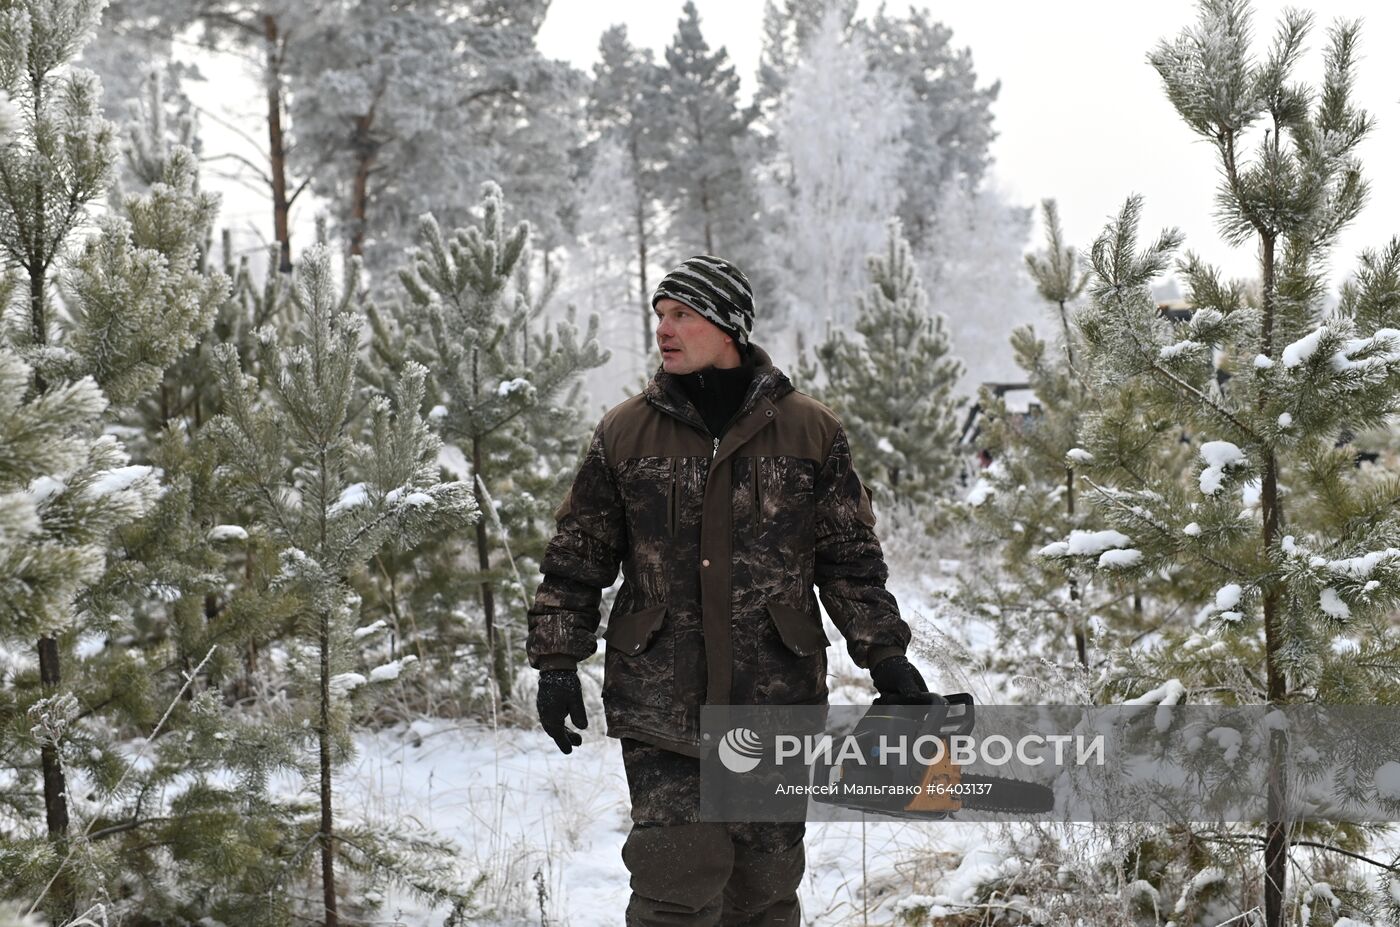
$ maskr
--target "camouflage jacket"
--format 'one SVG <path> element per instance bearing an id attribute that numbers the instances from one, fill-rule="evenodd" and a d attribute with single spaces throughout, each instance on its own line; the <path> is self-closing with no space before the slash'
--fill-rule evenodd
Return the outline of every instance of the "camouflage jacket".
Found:
<path id="1" fill-rule="evenodd" d="M 557 529 L 540 567 L 544 576 L 529 612 L 528 657 L 538 669 L 569 668 L 595 652 L 601 591 L 614 583 L 620 563 L 624 575 L 607 623 L 603 698 L 608 732 L 698 756 L 700 704 L 820 704 L 826 701 L 826 645 L 814 586 L 858 667 L 904 652 L 911 634 L 885 584 L 887 574 L 869 496 L 853 468 L 844 428 L 831 410 L 795 388 L 756 345 L 756 370 L 748 394 L 721 439 L 714 438 L 673 377 L 659 369 L 643 392 L 606 412 L 597 428 L 570 490 L 555 513 Z"/>

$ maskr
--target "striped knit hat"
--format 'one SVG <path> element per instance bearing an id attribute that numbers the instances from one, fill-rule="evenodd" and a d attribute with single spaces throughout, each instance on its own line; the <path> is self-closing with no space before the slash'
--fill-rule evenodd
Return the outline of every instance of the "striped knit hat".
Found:
<path id="1" fill-rule="evenodd" d="M 681 263 L 661 280 L 652 297 L 653 309 L 662 298 L 674 299 L 688 306 L 732 336 L 738 345 L 748 345 L 754 317 L 753 292 L 748 278 L 734 265 L 720 258 L 709 255 L 696 255 Z"/>

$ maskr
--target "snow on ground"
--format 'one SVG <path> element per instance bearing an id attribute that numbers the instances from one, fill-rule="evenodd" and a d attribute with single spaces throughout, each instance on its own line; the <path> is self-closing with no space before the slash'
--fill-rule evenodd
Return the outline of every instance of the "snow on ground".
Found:
<path id="1" fill-rule="evenodd" d="M 415 819 L 458 846 L 467 873 L 489 873 L 482 900 L 490 911 L 472 922 L 487 927 L 541 923 L 537 873 L 545 888 L 547 923 L 561 927 L 617 927 L 629 897 L 628 875 L 619 853 L 630 826 L 627 789 L 618 741 L 600 734 L 601 718 L 591 714 L 583 745 L 565 757 L 542 732 L 419 722 L 411 729 L 359 737 L 357 759 L 339 774 L 340 806 L 373 820 Z M 896 822 L 873 819 L 868 823 L 810 823 L 806 840 L 808 866 L 800 892 L 805 924 L 828 927 L 859 921 L 866 909 L 871 924 L 894 924 L 899 903 L 923 895 L 948 906 L 967 899 L 966 873 L 952 876 L 970 853 L 1000 855 L 987 847 L 996 830 L 994 825 Z M 396 894 L 383 912 L 405 925 L 439 924 L 445 912 L 431 912 Z"/>
<path id="2" fill-rule="evenodd" d="M 621 923 L 630 890 L 620 851 L 630 826 L 628 793 L 618 741 L 604 736 L 601 706 L 591 699 L 583 745 L 565 757 L 542 731 L 423 720 L 406 729 L 359 735 L 357 758 L 338 775 L 341 808 L 370 821 L 418 821 L 458 846 L 466 874 L 489 873 L 481 898 L 485 911 L 472 922 L 487 927 L 541 923 L 541 883 L 547 922 L 558 927 L 613 927 Z M 855 923 L 894 924 L 911 899 L 956 910 L 976 880 L 966 863 L 975 857 L 977 871 L 992 876 L 995 868 L 981 863 L 1000 856 L 996 825 L 943 822 L 900 822 L 873 818 L 864 823 L 809 823 L 806 840 L 807 870 L 800 891 L 804 924 L 825 927 Z M 930 627 L 942 621 L 929 599 L 952 580 L 944 573 L 895 578 L 889 585 L 916 634 L 911 656 L 934 688 L 940 687 L 939 673 L 917 655 Z M 833 703 L 868 702 L 875 694 L 865 673 L 852 664 L 840 636 L 826 616 Z M 446 912 L 430 912 L 404 895 L 392 895 L 384 913 L 405 925 L 438 924 Z M 988 628 L 942 628 L 969 646 L 990 634 Z"/>

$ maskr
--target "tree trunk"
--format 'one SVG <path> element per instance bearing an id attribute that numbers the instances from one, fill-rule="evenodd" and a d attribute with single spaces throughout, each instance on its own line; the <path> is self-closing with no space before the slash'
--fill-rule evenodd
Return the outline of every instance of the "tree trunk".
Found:
<path id="1" fill-rule="evenodd" d="M 1068 580 L 1069 596 L 1074 614 L 1073 623 L 1073 634 L 1077 658 L 1082 666 L 1087 667 L 1087 637 L 1081 621 L 1082 616 L 1077 606 L 1081 596 L 1075 576 L 1070 576 Z M 1067 515 L 1072 523 L 1075 512 L 1075 485 L 1073 468 L 1066 468 L 1066 495 Z M 1068 337 L 1068 328 L 1065 335 Z"/>
<path id="2" fill-rule="evenodd" d="M 713 255 L 714 251 L 710 210 L 709 191 L 704 179 L 701 179 L 701 202 L 703 217 L 703 225 L 705 248 L 706 253 Z"/>
<path id="3" fill-rule="evenodd" d="M 35 226 L 32 239 L 33 250 L 28 256 L 31 337 L 36 346 L 47 345 L 47 330 L 45 280 L 49 259 L 45 246 L 46 226 L 45 191 L 41 183 L 35 183 Z M 69 816 L 66 798 L 66 776 L 55 744 L 46 742 L 40 747 L 47 831 L 59 859 L 66 857 Z M 56 637 L 44 636 L 37 641 L 42 695 L 47 698 L 57 695 L 62 679 L 60 657 Z M 54 900 L 48 912 L 55 923 L 61 923 L 75 914 L 73 888 L 67 874 L 59 873 L 49 891 Z M 42 376 L 35 375 L 35 390 L 43 394 L 48 387 Z M 36 92 L 36 111 L 39 106 Z"/>
<path id="4" fill-rule="evenodd" d="M 70 823 L 66 795 L 66 780 L 56 745 L 46 740 L 41 749 L 47 831 L 58 858 L 63 861 L 67 854 L 67 837 Z M 47 636 L 39 639 L 37 646 L 40 666 L 40 675 L 43 697 L 49 698 L 57 694 L 61 681 L 58 645 L 56 638 Z M 53 899 L 47 911 L 54 923 L 63 923 L 75 914 L 73 887 L 66 873 L 59 873 L 48 893 Z"/>
<path id="5" fill-rule="evenodd" d="M 338 927 L 338 911 L 334 859 L 334 829 L 330 713 L 330 682 L 331 612 L 323 607 L 319 615 L 318 641 L 319 647 L 319 716 L 318 735 L 320 786 L 320 826 L 321 862 L 325 919 L 323 927 Z M 327 484 L 327 455 L 323 448 L 319 455 L 320 493 L 322 501 L 327 498 L 329 488 Z M 320 543 L 319 554 L 324 555 L 328 544 L 327 513 L 324 503 L 321 508 L 319 529 Z"/>
<path id="6" fill-rule="evenodd" d="M 320 835 L 325 927 L 338 927 L 338 914 L 334 857 L 333 797 L 331 771 L 330 705 L 330 617 L 328 612 L 323 610 L 320 619 L 320 722 L 318 731 L 320 775 Z"/>
<path id="7" fill-rule="evenodd" d="M 1265 847 L 1265 922 L 1268 927 L 1282 927 L 1284 920 L 1284 903 L 1287 868 L 1288 824 L 1283 818 L 1286 802 L 1282 767 L 1285 731 L 1271 731 L 1268 782 L 1268 818 Z M 1280 705 L 1286 697 L 1286 680 L 1279 662 L 1281 643 L 1278 622 L 1279 595 L 1276 581 L 1265 586 L 1263 600 L 1267 697 L 1270 705 Z M 1262 539 L 1264 551 L 1271 549 L 1277 538 L 1282 518 L 1278 495 L 1278 465 L 1276 456 L 1271 448 L 1264 461 L 1261 483 Z M 1273 358 L 1272 344 L 1275 286 L 1274 265 L 1275 237 L 1265 233 L 1261 241 L 1263 319 L 1261 354 Z"/>
<path id="8" fill-rule="evenodd" d="M 1071 337 L 1071 332 L 1068 318 L 1066 305 L 1064 300 L 1060 300 L 1058 304 L 1060 317 L 1062 324 L 1064 334 L 1067 359 L 1071 372 L 1073 372 L 1075 365 Z"/>
<path id="9" fill-rule="evenodd" d="M 489 579 L 483 578 L 480 589 L 489 654 L 493 675 L 499 691 L 502 708 L 510 703 L 510 678 L 505 654 L 495 624 L 495 612 L 494 593 Z M 472 441 L 473 472 L 476 478 L 473 482 L 473 491 L 481 514 L 476 523 L 476 542 L 479 568 L 484 575 L 489 569 L 489 545 L 487 531 L 487 502 L 480 490 L 486 479 L 481 468 L 482 457 L 480 436 L 473 436 Z"/>
<path id="10" fill-rule="evenodd" d="M 279 271 L 286 274 L 292 272 L 289 226 L 289 214 L 290 204 L 287 193 L 285 145 L 282 124 L 281 80 L 281 49 L 277 17 L 268 13 L 263 18 L 267 65 L 266 82 L 267 118 L 269 141 L 269 161 L 274 217 L 275 238 L 279 245 Z"/>
<path id="11" fill-rule="evenodd" d="M 644 371 L 651 366 L 645 361 L 650 355 L 653 343 L 652 316 L 647 270 L 647 239 L 645 225 L 645 214 L 646 200 L 641 183 L 641 169 L 635 134 L 631 142 L 634 184 L 637 193 L 634 211 L 638 252 L 638 272 L 639 302 L 643 324 L 641 345 Z"/>
<path id="12" fill-rule="evenodd" d="M 352 232 L 350 247 L 350 255 L 362 256 L 366 230 L 367 195 L 369 175 L 376 155 L 376 147 L 369 138 L 374 114 L 356 117 L 353 146 L 356 154 L 356 170 L 353 183 L 351 208 Z"/>
<path id="13" fill-rule="evenodd" d="M 502 708 L 509 704 L 510 682 L 504 653 L 496 631 L 494 593 L 489 579 L 486 575 L 489 570 L 489 547 L 486 527 L 488 504 L 482 492 L 487 480 L 483 470 L 482 435 L 471 434 L 472 449 L 473 493 L 480 513 L 476 525 L 476 538 L 479 570 L 484 574 L 481 583 L 481 597 L 488 648 L 493 677 L 496 683 Z M 478 399 L 480 394 L 479 354 L 473 348 L 472 365 L 472 396 L 474 401 Z"/>

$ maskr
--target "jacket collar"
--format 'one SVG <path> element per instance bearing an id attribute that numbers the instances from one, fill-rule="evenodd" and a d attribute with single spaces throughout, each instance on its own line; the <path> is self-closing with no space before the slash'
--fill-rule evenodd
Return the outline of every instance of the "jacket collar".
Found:
<path id="1" fill-rule="evenodd" d="M 708 435 L 708 429 L 699 413 L 686 395 L 676 376 L 665 371 L 663 365 L 659 366 L 643 392 L 645 400 L 655 407 L 687 422 Z M 774 366 L 768 353 L 757 344 L 751 343 L 753 354 L 754 376 L 736 418 L 742 418 L 764 398 L 774 402 L 795 390 L 789 379 L 779 368 Z"/>

